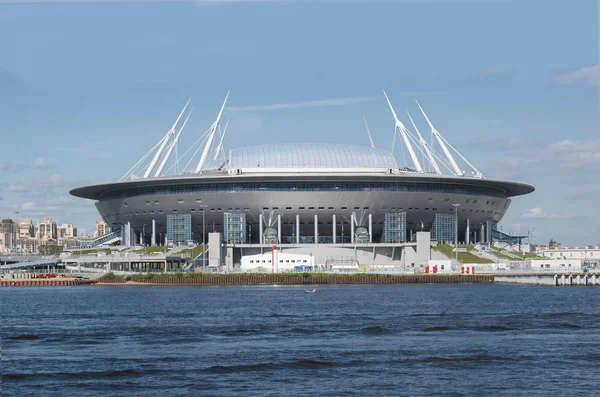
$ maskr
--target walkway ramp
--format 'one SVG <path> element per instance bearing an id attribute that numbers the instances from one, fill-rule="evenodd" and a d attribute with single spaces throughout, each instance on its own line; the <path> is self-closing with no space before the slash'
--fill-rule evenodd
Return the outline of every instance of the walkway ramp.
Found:
<path id="1" fill-rule="evenodd" d="M 121 241 L 121 230 L 115 231 L 95 239 L 77 239 L 77 247 L 71 247 L 68 249 L 73 250 L 85 248 L 93 248 L 102 246 L 111 245 L 117 243 Z"/>
<path id="2" fill-rule="evenodd" d="M 61 263 L 62 261 L 61 259 L 52 257 L 53 258 L 41 259 L 33 261 L 26 261 L 10 264 L 0 266 L 0 270 L 9 270 L 24 269 L 41 267 L 46 266 L 55 266 Z"/>

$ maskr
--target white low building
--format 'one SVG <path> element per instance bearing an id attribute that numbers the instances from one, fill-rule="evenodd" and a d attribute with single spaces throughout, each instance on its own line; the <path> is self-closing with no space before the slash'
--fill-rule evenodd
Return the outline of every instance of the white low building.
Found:
<path id="1" fill-rule="evenodd" d="M 262 254 L 241 256 L 241 272 L 272 272 L 277 273 L 297 271 L 297 267 L 301 266 L 302 270 L 312 270 L 314 267 L 314 256 L 310 255 L 292 254 L 284 253 L 279 250 L 274 250 Z"/>
<path id="2" fill-rule="evenodd" d="M 429 260 L 427 265 L 431 268 L 436 267 L 436 269 L 435 273 L 457 273 L 461 270 L 458 267 L 454 269 L 452 267 L 452 260 Z M 429 272 L 434 273 L 432 269 L 431 271 Z"/>
<path id="3" fill-rule="evenodd" d="M 557 271 L 574 272 L 578 272 L 582 271 L 582 259 L 541 259 L 539 260 L 531 260 L 531 267 L 532 271 L 544 270 Z"/>
<path id="4" fill-rule="evenodd" d="M 585 263 L 600 263 L 600 247 L 589 248 L 583 247 L 562 247 L 558 248 L 548 248 L 540 250 L 537 253 L 538 255 L 553 259 L 581 259 Z"/>

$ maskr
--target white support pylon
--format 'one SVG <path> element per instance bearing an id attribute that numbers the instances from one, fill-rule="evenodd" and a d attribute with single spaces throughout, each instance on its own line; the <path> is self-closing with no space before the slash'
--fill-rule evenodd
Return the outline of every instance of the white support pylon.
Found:
<path id="1" fill-rule="evenodd" d="M 363 118 L 368 135 L 368 136 L 370 143 L 371 148 L 375 148 L 375 146 L 373 142 L 371 133 L 367 123 L 366 118 L 364 115 Z"/>
<path id="2" fill-rule="evenodd" d="M 429 161 L 437 174 L 442 174 L 442 173 L 429 147 L 429 145 L 424 139 L 421 135 L 417 127 L 409 113 L 408 110 L 405 109 L 409 119 L 415 129 L 416 133 L 417 133 L 419 142 L 423 148 L 426 154 Z"/>
<path id="3" fill-rule="evenodd" d="M 215 149 L 215 154 L 213 160 L 216 161 L 220 152 L 223 150 L 223 142 L 227 132 L 229 123 L 230 120 L 228 119 L 226 124 L 222 135 L 218 146 L 217 147 L 216 151 Z"/>
<path id="4" fill-rule="evenodd" d="M 179 138 L 189 119 L 193 111 L 193 109 L 192 109 L 184 121 L 173 141 L 169 147 L 154 176 L 156 177 L 160 176 L 172 153 L 174 148 L 175 148 L 178 143 Z"/>
<path id="5" fill-rule="evenodd" d="M 437 131 L 416 99 L 414 99 L 422 113 L 425 118 L 438 142 L 451 165 L 456 175 L 463 175 L 463 173 L 460 169 L 454 158 L 448 149 L 440 133 Z"/>
<path id="6" fill-rule="evenodd" d="M 162 143 L 159 149 L 155 155 L 152 161 L 146 170 L 143 177 L 146 178 L 150 176 L 153 170 L 161 156 L 169 140 L 174 133 L 175 129 L 186 109 L 191 99 L 190 97 L 187 102 L 174 124 L 171 128 L 165 135 L 162 140 Z"/>
<path id="7" fill-rule="evenodd" d="M 395 120 L 396 128 L 399 132 L 401 136 L 408 151 L 412 161 L 415 167 L 418 172 L 423 172 L 423 169 L 416 155 L 407 135 L 407 130 L 403 123 L 399 120 L 393 107 L 385 91 L 384 90 L 384 95 L 387 101 L 391 111 Z"/>
<path id="8" fill-rule="evenodd" d="M 211 147 L 221 119 L 222 115 L 224 109 L 230 92 L 228 92 L 226 96 L 222 106 L 215 121 L 209 129 L 209 137 L 195 171 L 197 173 L 201 172 L 206 161 Z"/>

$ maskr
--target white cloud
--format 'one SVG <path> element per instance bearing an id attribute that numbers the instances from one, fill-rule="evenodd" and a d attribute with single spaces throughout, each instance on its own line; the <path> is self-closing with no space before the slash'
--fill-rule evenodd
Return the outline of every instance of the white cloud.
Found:
<path id="1" fill-rule="evenodd" d="M 65 181 L 61 176 L 57 175 L 49 175 L 51 176 L 46 176 L 39 179 L 33 182 L 34 183 L 42 185 L 54 185 L 52 186 L 60 185 L 65 183 Z"/>
<path id="2" fill-rule="evenodd" d="M 228 107 L 227 109 L 234 112 L 247 111 L 266 111 L 290 109 L 294 109 L 314 107 L 341 106 L 368 102 L 378 99 L 375 97 L 348 97 L 346 98 L 338 98 L 319 100 L 314 100 L 291 103 L 284 103 L 264 105 L 239 107 Z"/>
<path id="3" fill-rule="evenodd" d="M 13 169 L 12 165 L 6 162 L 2 162 L 4 163 L 0 163 L 0 171 L 9 172 L 13 170 Z"/>
<path id="4" fill-rule="evenodd" d="M 35 206 L 33 202 L 25 202 L 27 203 L 23 203 L 21 207 L 24 210 L 31 210 L 35 209 Z"/>
<path id="5" fill-rule="evenodd" d="M 526 212 L 521 215 L 521 218 L 564 218 L 568 216 L 569 215 L 564 214 L 560 214 L 549 212 L 543 210 L 539 207 L 535 207 L 535 208 L 528 209 Z"/>
<path id="6" fill-rule="evenodd" d="M 569 73 L 558 75 L 553 78 L 554 82 L 558 84 L 572 84 L 581 81 L 585 82 L 585 84 L 591 87 L 596 86 L 600 86 L 600 65 L 595 65 L 597 66 L 585 67 Z"/>
<path id="7" fill-rule="evenodd" d="M 600 163 L 600 141 L 596 140 L 578 141 L 566 140 L 550 144 L 545 150 L 552 155 L 551 161 L 559 163 L 562 167 L 573 168 L 580 167 L 591 164 Z"/>
<path id="8" fill-rule="evenodd" d="M 548 151 L 553 152 L 551 153 L 556 153 L 574 150 L 577 146 L 570 140 L 566 140 L 554 143 L 553 143 L 548 146 Z"/>
<path id="9" fill-rule="evenodd" d="M 45 159 L 41 157 L 37 157 L 34 162 L 33 168 L 44 169 L 46 169 L 54 167 L 55 165 L 54 163 L 46 161 Z"/>
<path id="10" fill-rule="evenodd" d="M 25 185 L 21 184 L 10 184 L 6 187 L 6 191 L 9 192 L 24 192 L 28 190 L 28 189 Z"/>

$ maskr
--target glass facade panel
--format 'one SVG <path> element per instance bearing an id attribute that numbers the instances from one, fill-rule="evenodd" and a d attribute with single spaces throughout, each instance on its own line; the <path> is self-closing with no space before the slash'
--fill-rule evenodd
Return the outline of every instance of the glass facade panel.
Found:
<path id="1" fill-rule="evenodd" d="M 405 211 L 400 213 L 385 213 L 384 235 L 385 241 L 387 243 L 401 243 L 406 242 L 406 215 Z"/>
<path id="2" fill-rule="evenodd" d="M 187 244 L 188 241 L 192 240 L 191 229 L 191 214 L 168 214 L 167 217 L 167 240 L 172 241 L 175 245 L 180 244 Z"/>
<path id="3" fill-rule="evenodd" d="M 436 241 L 440 243 L 454 243 L 455 239 L 456 227 L 456 215 L 448 213 L 446 214 L 436 214 L 434 220 L 432 224 L 431 233 L 431 239 Z"/>
<path id="4" fill-rule="evenodd" d="M 246 244 L 246 213 L 224 213 L 224 242 L 228 244 Z"/>

